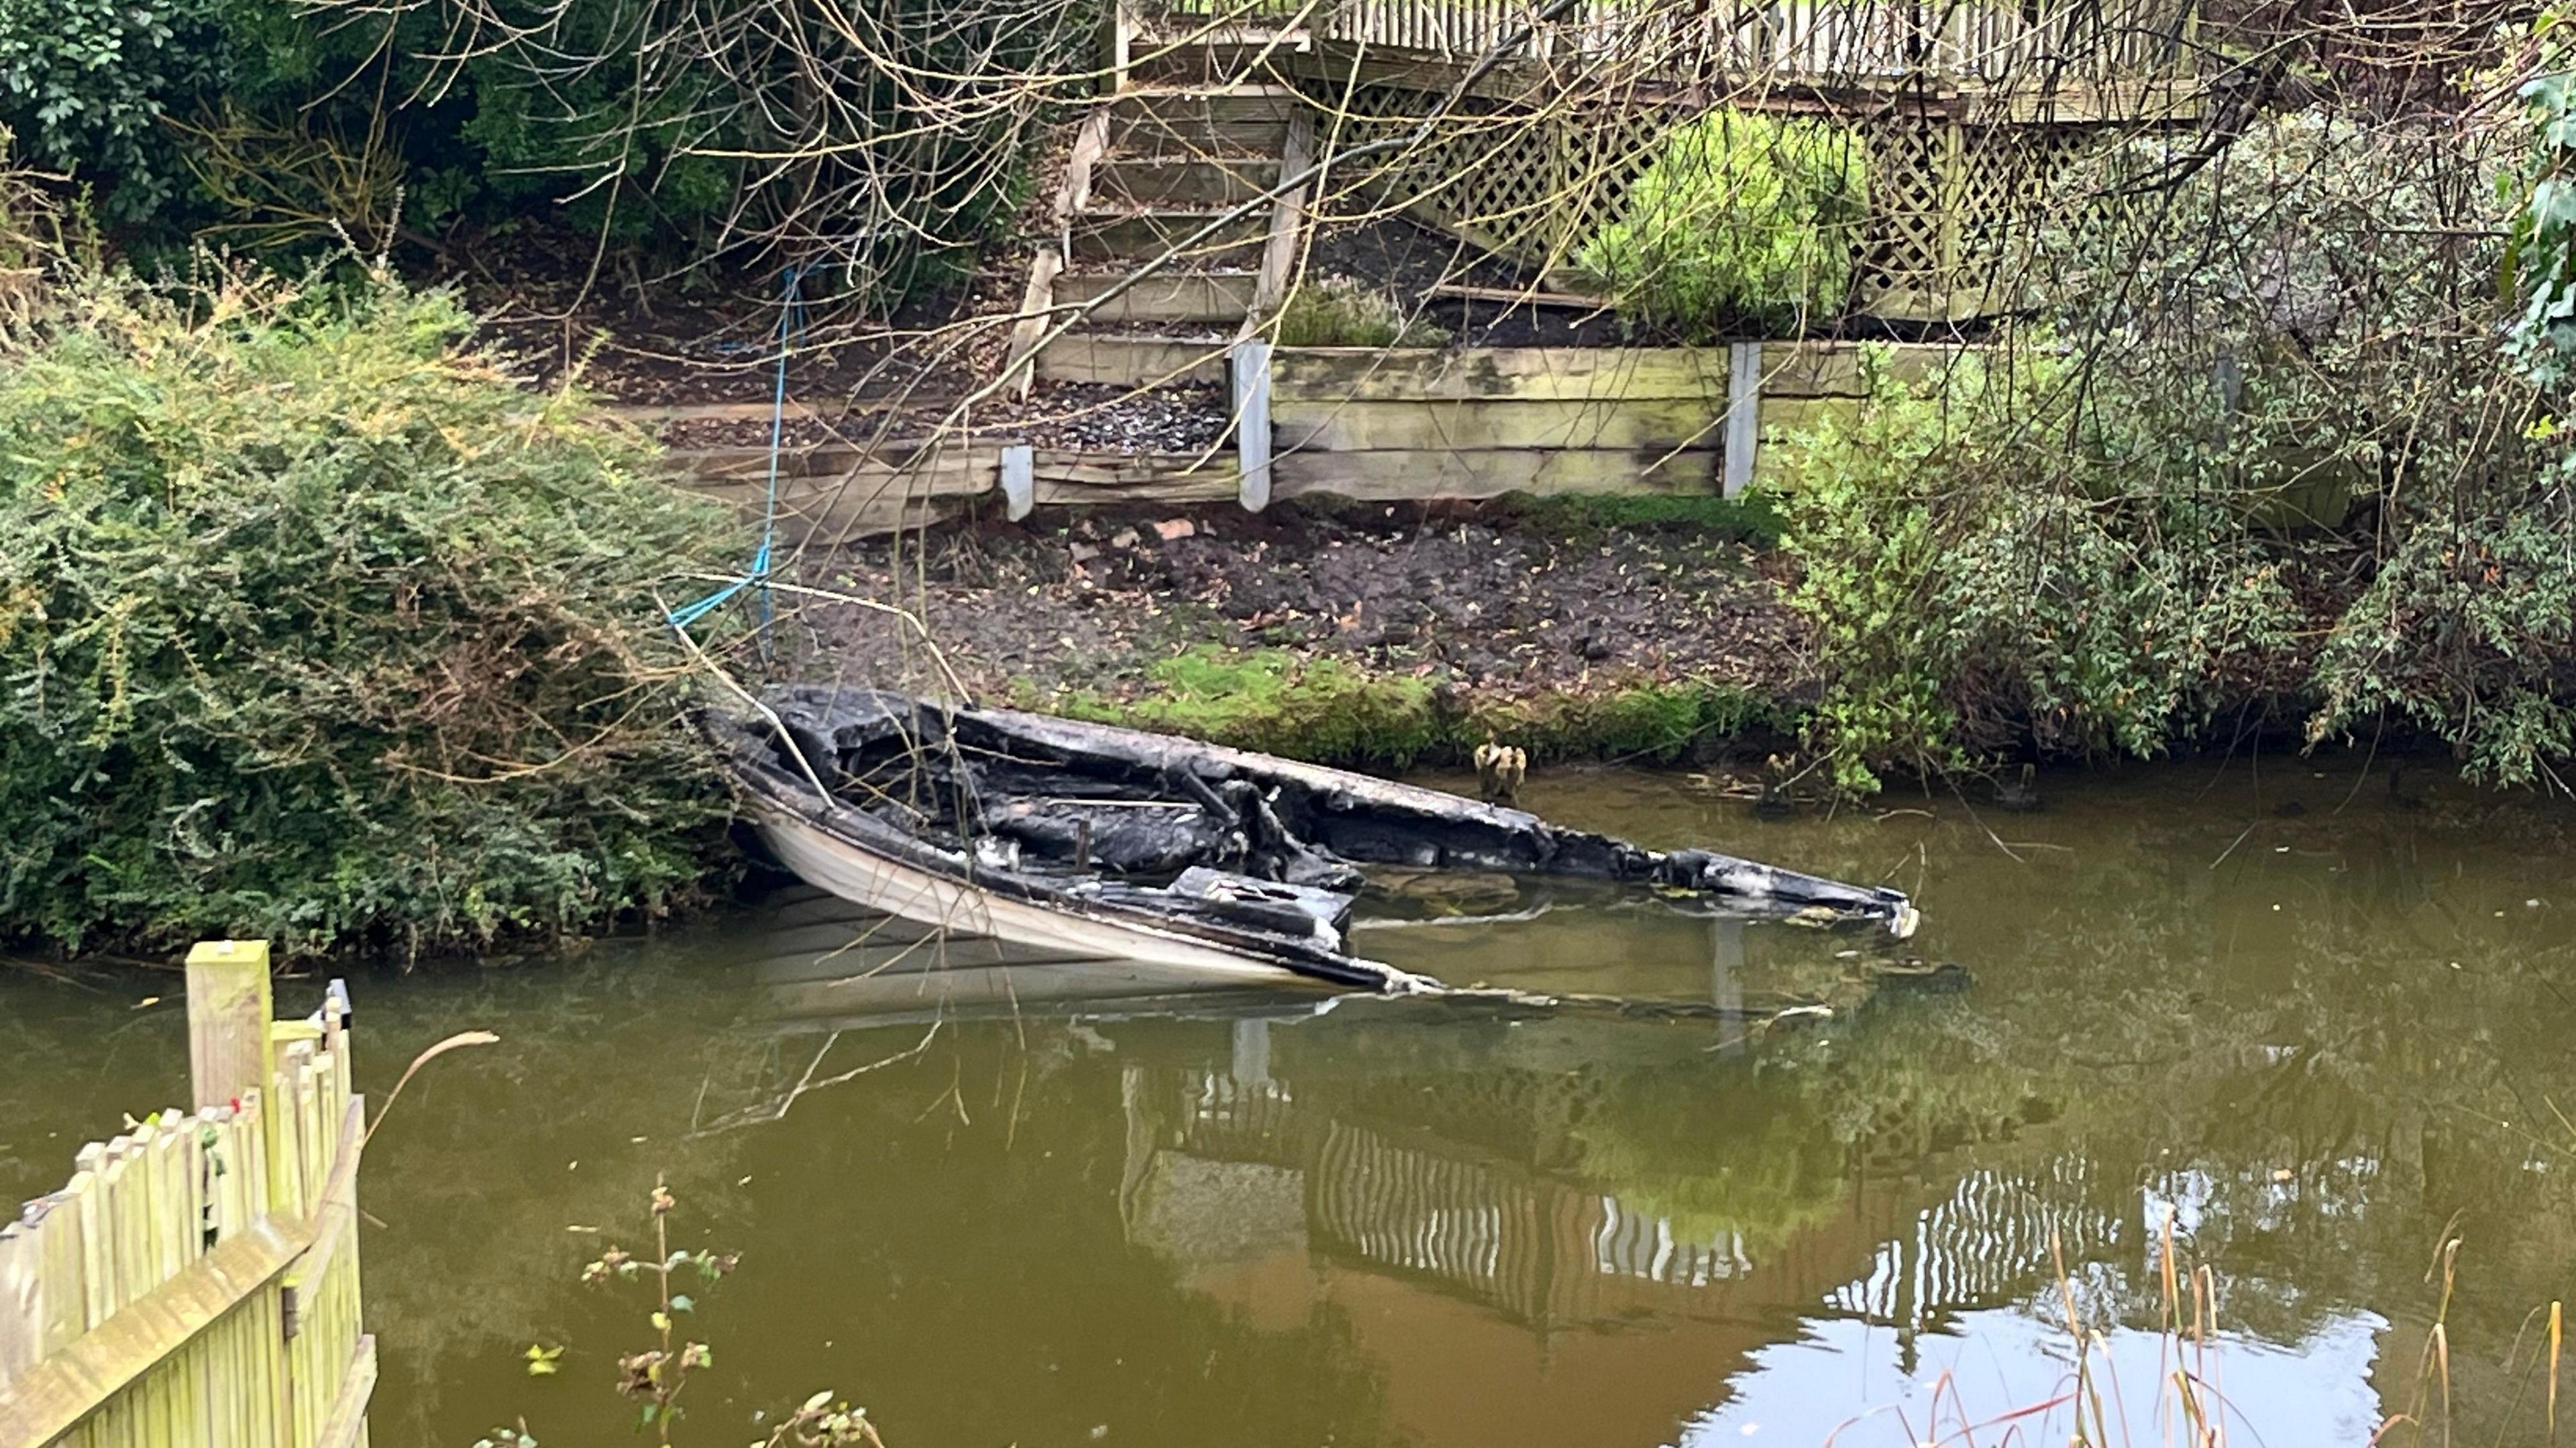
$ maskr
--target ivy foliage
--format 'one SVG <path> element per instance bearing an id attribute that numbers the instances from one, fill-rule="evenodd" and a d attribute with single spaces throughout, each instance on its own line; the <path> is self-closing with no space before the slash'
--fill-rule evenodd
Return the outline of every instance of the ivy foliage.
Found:
<path id="1" fill-rule="evenodd" d="M 383 277 L 323 292 L 238 270 L 176 293 L 102 276 L 71 283 L 43 324 L 10 339 L 0 371 L 0 819 L 0 936 L 76 948 L 221 935 L 271 937 L 298 951 L 381 948 L 410 953 L 585 929 L 673 908 L 707 879 L 725 803 L 682 712 L 680 645 L 657 622 L 672 572 L 743 553 L 733 516 L 666 484 L 648 439 L 598 419 L 577 394 L 531 394 L 471 342 L 469 319 L 446 294 L 412 292 Z"/>
<path id="2" fill-rule="evenodd" d="M 2576 358 L 2576 72 L 2561 35 L 2564 19 L 2552 10 L 2541 27 L 2553 42 L 2545 65 L 2522 86 L 2519 95 L 2528 112 L 2531 142 L 2523 166 L 2524 189 L 2512 219 L 2513 243 L 2508 257 L 2522 306 L 2510 334 L 2519 361 L 2543 385 L 2563 387 L 2570 378 L 2569 361 Z"/>
<path id="3" fill-rule="evenodd" d="M 1855 132 L 1839 124 L 1721 108 L 1676 130 L 1628 189 L 1619 212 L 1580 247 L 1577 268 L 1624 313 L 1647 327 L 1702 341 L 1732 327 L 1778 328 L 1841 311 L 1849 295 L 1860 233 L 1867 216 L 1868 169 L 1864 147 Z"/>
<path id="4" fill-rule="evenodd" d="M 15 130 L 19 157 L 47 170 L 99 184 L 101 216 L 114 223 L 149 220 L 188 183 L 179 137 L 166 123 L 172 112 L 230 79 L 223 20 L 227 0 L 0 0 L 0 120 Z"/>

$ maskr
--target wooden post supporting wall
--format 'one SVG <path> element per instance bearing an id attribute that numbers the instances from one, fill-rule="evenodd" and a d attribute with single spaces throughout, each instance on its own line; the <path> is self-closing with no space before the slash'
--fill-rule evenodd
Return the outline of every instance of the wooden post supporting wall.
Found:
<path id="1" fill-rule="evenodd" d="M 1315 143 L 1313 122 L 1302 106 L 1291 115 L 1283 144 L 1279 180 L 1284 189 L 1275 202 L 1252 301 L 1240 335 L 1248 336 L 1282 306 L 1298 263 L 1308 184 L 1296 181 L 1311 167 Z"/>
<path id="2" fill-rule="evenodd" d="M 1722 496 L 1729 498 L 1740 496 L 1753 478 L 1760 431 L 1763 343 L 1753 341 L 1732 343 L 1731 350 L 1723 445 Z"/>
<path id="3" fill-rule="evenodd" d="M 1034 505 L 1034 447 L 1028 444 L 1014 444 L 1003 447 L 1000 454 L 999 479 L 1006 503 L 1006 517 L 1012 521 L 1020 521 L 1031 515 Z"/>
<path id="4" fill-rule="evenodd" d="M 1020 311 L 1013 324 L 1005 364 L 1006 384 L 1014 397 L 1025 400 L 1033 385 L 1035 367 L 1033 359 L 1049 327 L 1053 324 L 1053 286 L 1062 269 L 1062 255 L 1054 245 L 1041 246 L 1033 260 Z"/>
<path id="5" fill-rule="evenodd" d="M 271 961 L 269 944 L 263 941 L 201 942 L 192 948 L 185 962 L 194 1106 L 199 1109 L 225 1106 L 266 1088 L 273 1078 Z"/>
<path id="6" fill-rule="evenodd" d="M 1271 343 L 1260 338 L 1247 338 L 1234 343 L 1230 355 L 1239 465 L 1239 502 L 1248 511 L 1261 512 L 1270 502 L 1272 434 L 1270 416 L 1271 376 Z"/>

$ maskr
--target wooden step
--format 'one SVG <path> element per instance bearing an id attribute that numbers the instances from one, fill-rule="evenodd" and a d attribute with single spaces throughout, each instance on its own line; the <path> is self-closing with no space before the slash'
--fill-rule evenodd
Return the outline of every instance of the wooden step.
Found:
<path id="1" fill-rule="evenodd" d="M 1239 322 L 1248 314 L 1258 275 L 1250 270 L 1162 274 L 1146 277 L 1088 314 L 1090 320 L 1105 323 L 1191 322 L 1212 324 Z M 1120 273 L 1078 273 L 1057 276 L 1052 296 L 1058 305 L 1078 305 L 1110 291 L 1125 279 Z"/>
<path id="2" fill-rule="evenodd" d="M 1092 197 L 1113 205 L 1156 206 L 1223 206 L 1247 200 L 1267 190 L 1277 180 L 1278 163 L 1270 157 L 1247 157 L 1223 161 L 1182 158 L 1164 159 L 1110 156 L 1093 171 Z"/>
<path id="3" fill-rule="evenodd" d="M 1108 145 L 1115 155 L 1143 159 L 1276 159 L 1287 135 L 1287 121 L 1204 122 L 1142 117 L 1112 123 Z"/>
<path id="4" fill-rule="evenodd" d="M 1141 261 L 1153 258 L 1188 239 L 1222 213 L 1194 211 L 1144 210 L 1132 212 L 1091 212 L 1076 216 L 1071 225 L 1072 256 L 1079 261 Z M 1266 209 L 1255 207 L 1222 223 L 1215 232 L 1194 244 L 1183 259 L 1196 267 L 1257 266 L 1267 235 L 1270 218 Z"/>
<path id="5" fill-rule="evenodd" d="M 1288 122 L 1299 103 L 1295 94 L 1283 88 L 1256 86 L 1125 92 L 1113 101 L 1108 140 L 1111 153 L 1128 157 L 1162 157 L 1276 155 L 1285 140 Z"/>
<path id="6" fill-rule="evenodd" d="M 1074 332 L 1054 341 L 1036 355 L 1036 377 L 1042 381 L 1140 387 L 1176 382 L 1221 383 L 1226 379 L 1228 343 L 1216 340 Z"/>

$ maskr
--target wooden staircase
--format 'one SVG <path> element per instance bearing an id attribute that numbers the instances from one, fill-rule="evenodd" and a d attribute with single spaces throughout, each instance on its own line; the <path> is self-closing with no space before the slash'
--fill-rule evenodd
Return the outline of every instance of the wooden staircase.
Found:
<path id="1" fill-rule="evenodd" d="M 1295 91 L 1277 84 L 1193 80 L 1219 62 L 1182 50 L 1159 58 L 1153 74 L 1111 96 L 1080 125 L 1055 206 L 1057 233 L 1036 257 L 1006 365 L 1022 393 L 1054 383 L 1110 384 L 1133 388 L 1223 381 L 1227 349 L 1284 290 L 1303 216 L 1303 187 L 1266 204 L 1261 198 L 1306 169 L 1312 153 L 1312 126 Z M 1070 308 L 1087 308 L 1060 337 L 1048 338 Z"/>

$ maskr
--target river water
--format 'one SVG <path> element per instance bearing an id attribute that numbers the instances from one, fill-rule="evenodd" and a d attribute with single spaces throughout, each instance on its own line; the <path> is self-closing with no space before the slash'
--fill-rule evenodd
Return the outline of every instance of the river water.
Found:
<path id="1" fill-rule="evenodd" d="M 2046 810 L 2008 816 L 1947 796 L 1765 825 L 1681 775 L 1566 771 L 1531 782 L 1532 808 L 1658 844 L 1704 843 L 1915 892 L 1927 922 L 1913 949 L 1972 971 L 1967 991 L 1855 993 L 1855 939 L 1685 916 L 1658 902 L 1469 880 L 1389 907 L 1413 923 L 1361 932 L 1364 952 L 1448 979 L 1747 1005 L 1834 1001 L 1778 1025 L 1288 999 L 944 1020 L 831 1017 L 812 985 L 827 910 L 787 896 L 747 915 L 553 958 L 355 979 L 361 1084 L 380 1097 L 416 1050 L 469 1026 L 504 1037 L 425 1068 L 371 1147 L 362 1184 L 368 1317 L 384 1348 L 373 1441 L 459 1448 L 520 1417 L 547 1448 L 635 1441 L 611 1386 L 617 1352 L 649 1344 L 644 1288 L 576 1283 L 603 1246 L 645 1247 L 643 1198 L 660 1173 L 678 1196 L 673 1245 L 740 1250 L 740 1267 L 681 1320 L 716 1356 L 688 1389 L 681 1441 L 743 1444 L 767 1413 L 828 1387 L 869 1406 L 892 1448 L 1543 1443 L 1551 1448 L 1850 1443 L 2066 1441 L 2074 1314 L 2097 1337 L 2087 1368 L 2117 1442 L 2183 1440 L 2168 1374 L 2187 1365 L 2234 1443 L 2356 1444 L 2397 1413 L 2464 1443 L 2546 1441 L 2544 1313 L 2576 1278 L 2576 958 L 2567 810 L 2432 779 L 2243 760 L 2042 780 Z M 76 985 L 0 969 L 0 1189 L 23 1196 L 58 1182 L 78 1141 L 184 1093 L 184 1023 L 168 973 L 86 973 Z M 2211 1295 L 2180 1345 L 2166 1331 L 2168 1264 L 2182 1297 L 2203 1267 Z M 535 1344 L 565 1348 L 554 1376 L 524 1370 Z M 280 1002 L 303 1007 L 317 982 L 283 981 Z"/>

